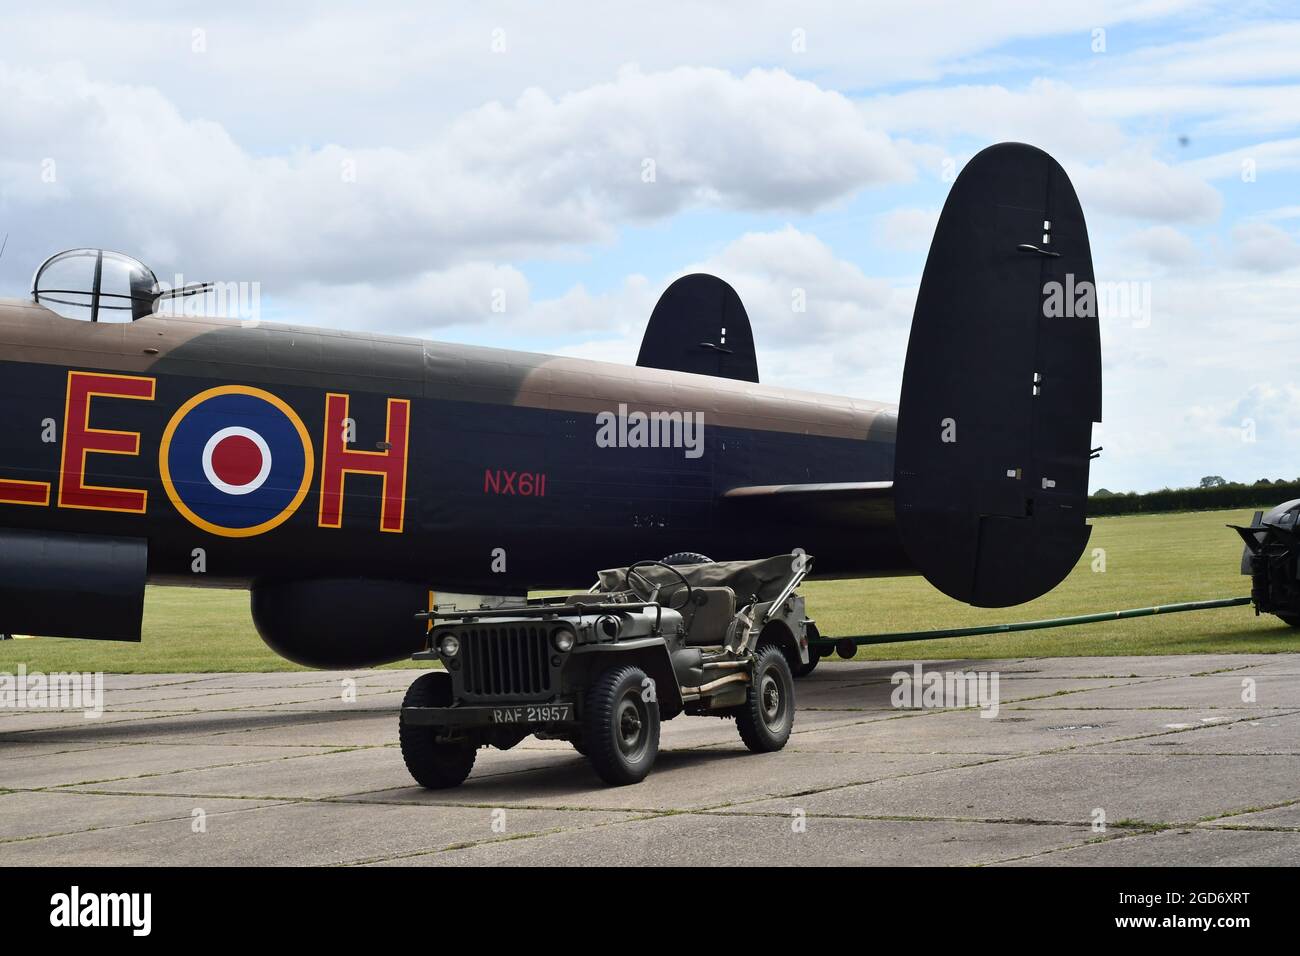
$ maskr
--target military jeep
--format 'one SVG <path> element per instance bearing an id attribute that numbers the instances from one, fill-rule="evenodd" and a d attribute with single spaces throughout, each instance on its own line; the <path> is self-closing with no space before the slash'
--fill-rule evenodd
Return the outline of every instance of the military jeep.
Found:
<path id="1" fill-rule="evenodd" d="M 636 784 L 650 772 L 658 751 L 661 721 L 685 714 L 735 719 L 742 741 L 753 752 L 779 751 L 786 743 L 794 721 L 793 670 L 807 671 L 817 660 L 807 641 L 813 626 L 796 591 L 811 567 L 812 558 L 797 552 L 756 561 L 713 562 L 696 555 L 688 565 L 651 560 L 601 572 L 590 592 L 486 608 L 437 607 L 418 616 L 431 622 L 427 646 L 414 659 L 439 661 L 445 670 L 425 673 L 409 688 L 400 713 L 400 745 L 406 765 L 417 782 L 429 789 L 453 788 L 468 778 L 480 747 L 511 748 L 529 736 L 570 742 L 609 785 Z"/>

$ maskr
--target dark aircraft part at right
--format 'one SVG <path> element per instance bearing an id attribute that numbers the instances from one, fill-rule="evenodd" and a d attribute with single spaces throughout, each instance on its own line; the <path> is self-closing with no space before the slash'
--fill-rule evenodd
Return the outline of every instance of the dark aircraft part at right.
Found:
<path id="1" fill-rule="evenodd" d="M 727 282 L 711 274 L 697 273 L 677 279 L 663 293 L 653 311 L 645 333 L 637 361 L 637 366 L 694 373 L 751 382 L 759 382 L 753 334 L 747 314 L 737 293 Z"/>
<path id="2" fill-rule="evenodd" d="M 1300 537 L 1297 533 L 1297 525 L 1300 521 L 1300 498 L 1279 505 L 1267 513 L 1255 512 L 1250 527 L 1230 526 L 1239 533 L 1245 544 L 1241 564 L 1241 573 L 1252 578 L 1251 596 L 1257 612 L 1275 614 L 1291 627 L 1300 627 Z"/>
<path id="3" fill-rule="evenodd" d="M 1028 145 L 1010 143 L 984 149 L 967 164 L 952 187 L 934 235 L 917 300 L 902 383 L 896 447 L 894 493 L 898 531 L 907 554 L 929 581 L 947 595 L 976 606 L 1001 607 L 1026 602 L 1054 588 L 1073 568 L 1089 539 L 1086 511 L 1092 423 L 1101 419 L 1101 365 L 1093 270 L 1083 213 L 1066 173 L 1047 153 Z"/>

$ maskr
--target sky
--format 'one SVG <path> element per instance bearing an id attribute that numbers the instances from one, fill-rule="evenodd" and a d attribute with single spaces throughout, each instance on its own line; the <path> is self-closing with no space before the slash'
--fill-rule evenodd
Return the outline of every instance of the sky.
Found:
<path id="1" fill-rule="evenodd" d="M 60 248 L 100 245 L 142 258 L 164 280 L 256 283 L 261 318 L 633 363 L 655 299 L 673 278 L 700 270 L 720 275 L 739 291 L 753 324 L 763 382 L 896 402 L 911 315 L 931 233 L 955 172 L 983 146 L 1014 139 L 1048 149 L 1070 173 L 1087 217 L 1097 281 L 1132 298 L 1102 297 L 1104 423 L 1095 427 L 1092 489 L 1146 490 L 1195 484 L 1206 474 L 1247 481 L 1300 475 L 1300 4 L 1161 0 L 1030 3 L 658 3 L 133 3 L 128 14 L 102 4 L 46 2 L 4 10 L 0 70 L 0 296 L 25 296 L 38 263 Z"/>

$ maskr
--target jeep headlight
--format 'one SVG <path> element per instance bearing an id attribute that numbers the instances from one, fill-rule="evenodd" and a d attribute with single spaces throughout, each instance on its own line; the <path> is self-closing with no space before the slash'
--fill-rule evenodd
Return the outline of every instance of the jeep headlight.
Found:
<path id="1" fill-rule="evenodd" d="M 448 633 L 442 636 L 438 644 L 440 653 L 443 657 L 450 658 L 456 657 L 460 649 L 460 640 L 453 634 Z"/>
<path id="2" fill-rule="evenodd" d="M 575 636 L 573 631 L 567 628 L 563 628 L 555 631 L 552 635 L 552 642 L 556 650 L 566 653 L 573 648 L 575 640 Z"/>

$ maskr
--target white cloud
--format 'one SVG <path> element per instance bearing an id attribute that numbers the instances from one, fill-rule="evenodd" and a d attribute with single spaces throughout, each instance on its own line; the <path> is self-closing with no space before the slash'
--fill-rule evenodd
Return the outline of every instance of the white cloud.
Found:
<path id="1" fill-rule="evenodd" d="M 1256 182 L 1264 173 L 1283 172 L 1292 172 L 1300 169 L 1300 137 L 1260 142 L 1180 164 L 1178 168 L 1190 175 L 1205 179 L 1236 178 L 1244 182 Z"/>
<path id="2" fill-rule="evenodd" d="M 1300 269 L 1267 277 L 1226 268 L 1200 268 L 1152 281 L 1154 306 L 1150 324 L 1121 321 L 1102 321 L 1106 430 L 1105 451 L 1094 467 L 1094 485 L 1116 490 L 1190 484 L 1206 474 L 1220 474 L 1235 480 L 1300 475 L 1300 444 L 1287 431 L 1299 427 L 1300 415 L 1275 404 L 1274 388 L 1287 395 L 1294 384 L 1295 302 L 1300 289 Z M 1243 441 L 1242 419 L 1257 411 L 1256 442 Z"/>
<path id="3" fill-rule="evenodd" d="M 876 224 L 876 233 L 880 242 L 891 249 L 906 251 L 923 251 L 928 249 L 939 219 L 940 209 L 898 208 L 879 215 Z"/>
<path id="4" fill-rule="evenodd" d="M 1128 139 L 1118 125 L 1090 114 L 1076 90 L 1062 82 L 1040 78 L 1032 80 L 1024 91 L 1014 91 L 999 85 L 968 85 L 918 89 L 897 94 L 872 96 L 860 104 L 867 122 L 896 133 L 922 133 L 946 142 L 958 137 L 970 137 L 986 143 L 1013 141 L 1029 142 L 1056 155 L 1058 159 L 1071 157 L 1091 161 L 1106 157 L 1125 146 Z"/>
<path id="5" fill-rule="evenodd" d="M 1239 267 L 1252 271 L 1263 273 L 1273 273 L 1300 266 L 1300 245 L 1293 236 L 1273 224 L 1266 222 L 1247 222 L 1234 227 L 1232 237 L 1234 243 L 1233 260 Z"/>
<path id="6" fill-rule="evenodd" d="M 1194 144 L 1199 138 L 1228 134 L 1267 134 L 1294 128 L 1300 120 L 1300 86 L 1293 84 L 1275 84 L 1262 86 L 1194 84 L 1166 84 L 1157 80 L 1151 85 L 1113 85 L 1079 91 L 1080 101 L 1091 116 L 1110 121 L 1142 121 L 1154 116 L 1166 118 L 1165 123 Z"/>
<path id="7" fill-rule="evenodd" d="M 865 126 L 847 98 L 780 71 L 752 70 L 741 79 L 716 69 L 683 68 L 652 75 L 628 67 L 616 79 L 555 100 L 538 89 L 528 89 L 510 109 L 495 103 L 472 112 L 448 128 L 447 135 L 460 145 L 464 165 L 500 176 L 525 177 L 530 188 L 545 197 L 588 192 L 628 215 L 665 215 L 698 201 L 751 209 L 813 209 L 865 185 L 909 180 L 911 168 L 886 135 Z M 655 182 L 647 185 L 642 174 L 645 160 L 654 161 Z"/>
<path id="8" fill-rule="evenodd" d="M 1170 268 L 1176 268 L 1194 264 L 1199 258 L 1195 244 L 1184 232 L 1169 226 L 1155 226 L 1134 232 L 1120 242 L 1120 246 L 1128 255 L 1143 259 L 1155 265 Z"/>
<path id="9" fill-rule="evenodd" d="M 754 70 L 740 78 L 716 69 L 682 68 L 652 75 L 625 68 L 615 80 L 556 99 L 530 88 L 511 106 L 493 103 L 471 111 L 415 148 L 319 146 L 260 156 L 242 148 L 216 123 L 186 118 L 155 89 L 116 86 L 92 81 L 75 67 L 40 73 L 0 68 L 0 168 L 5 172 L 5 199 L 36 227 L 19 241 L 34 258 L 46 248 L 90 242 L 182 256 L 186 272 L 262 281 L 278 289 L 325 275 L 340 283 L 396 281 L 460 263 L 544 254 L 569 246 L 610 239 L 621 221 L 666 217 L 693 206 L 813 210 L 869 185 L 908 178 L 911 167 L 884 134 L 867 129 L 847 99 L 779 71 Z M 56 161 L 57 182 L 42 182 L 42 159 Z M 647 159 L 654 162 L 653 182 L 646 182 Z M 180 264 L 154 262 L 164 272 Z"/>
<path id="10" fill-rule="evenodd" d="M 1216 219 L 1222 208 L 1222 198 L 1216 190 L 1202 179 L 1180 166 L 1171 166 L 1149 155 L 1134 152 L 1111 159 L 1095 167 L 1073 167 L 1071 176 L 1085 211 L 1093 208 L 1120 216 L 1164 222 L 1201 222 Z"/>
<path id="11" fill-rule="evenodd" d="M 523 88 L 542 85 L 555 97 L 597 84 L 631 61 L 652 72 L 705 63 L 741 73 L 756 64 L 782 68 L 839 89 L 937 81 L 948 75 L 1007 68 L 1040 58 L 997 50 L 1007 42 L 1071 36 L 1086 55 L 1092 28 L 1167 20 L 1199 4 L 1198 0 L 1070 0 L 1036 5 L 1010 0 L 961 5 L 942 0 L 916 0 L 903 12 L 889 5 L 807 0 L 796 7 L 770 3 L 746 4 L 741 16 L 733 6 L 685 0 L 622 3 L 501 3 L 458 6 L 454 16 L 419 0 L 359 5 L 340 0 L 322 0 L 309 8 L 232 0 L 217 7 L 157 4 L 136 5 L 129 17 L 93 4 L 28 4 L 6 9 L 4 58 L 13 65 L 45 68 L 53 55 L 84 64 L 89 74 L 115 84 L 146 85 L 164 77 L 176 103 L 203 105 L 203 113 L 258 150 L 283 142 L 370 141 L 402 146 L 421 142 L 421 134 L 490 99 L 511 99 Z M 202 52 L 195 51 L 196 30 L 202 30 Z M 804 43 L 796 48 L 794 31 L 802 31 Z"/>
<path id="12" fill-rule="evenodd" d="M 458 264 L 445 270 L 427 271 L 389 283 L 305 283 L 295 297 L 295 304 L 315 324 L 345 328 L 363 327 L 397 334 L 428 335 L 448 326 L 467 324 L 482 324 L 500 320 L 528 302 L 529 282 L 517 268 L 481 262 Z"/>
<path id="13" fill-rule="evenodd" d="M 1292 383 L 1277 384 L 1266 381 L 1250 385 L 1243 393 L 1217 403 L 1191 405 L 1187 412 L 1186 421 L 1199 437 L 1218 446 L 1238 450 L 1249 459 L 1257 477 L 1279 477 L 1295 478 L 1297 457 L 1288 450 L 1300 437 L 1300 387 Z M 1256 455 L 1257 448 L 1266 452 L 1262 459 Z M 1233 468 L 1238 475 L 1242 474 L 1242 469 Z"/>
<path id="14" fill-rule="evenodd" d="M 1259 218 L 1273 220 L 1284 220 L 1300 218 L 1300 205 L 1291 205 L 1271 209 L 1259 214 Z"/>
<path id="15" fill-rule="evenodd" d="M 1118 79 L 1134 82 L 1154 81 L 1163 83 L 1198 82 L 1255 82 L 1300 76 L 1300 63 L 1295 54 L 1300 45 L 1300 21 L 1277 20 L 1267 23 L 1253 23 L 1194 40 L 1149 46 L 1122 57 L 1116 73 Z"/>
<path id="16" fill-rule="evenodd" d="M 713 255 L 651 284 L 636 286 L 637 308 L 627 308 L 628 291 L 601 301 L 608 314 L 631 317 L 631 322 L 612 322 L 619 333 L 563 347 L 564 355 L 633 363 L 654 301 L 674 278 L 694 272 L 707 272 L 723 278 L 737 290 L 752 323 L 762 382 L 884 401 L 897 400 L 915 290 L 865 275 L 858 267 L 836 256 L 833 250 L 816 236 L 787 226 L 779 231 L 744 234 Z M 548 302 L 522 320 L 527 327 L 538 328 L 538 317 L 552 311 Z M 796 311 L 801 300 L 805 311 Z"/>
<path id="17" fill-rule="evenodd" d="M 1023 141 L 1051 152 L 1069 170 L 1085 210 L 1113 213 L 1119 216 L 1163 222 L 1200 222 L 1212 220 L 1221 212 L 1222 199 L 1197 168 L 1170 165 L 1154 156 L 1148 143 L 1133 139 L 1118 123 L 1102 115 L 1077 89 L 1063 82 L 1039 78 L 1017 92 L 1001 86 L 952 86 L 870 97 L 859 105 L 867 120 L 894 133 L 919 134 L 946 143 L 972 139 L 978 142 Z M 926 166 L 936 171 L 940 168 L 931 151 Z M 910 144 L 901 148 L 917 152 Z"/>

